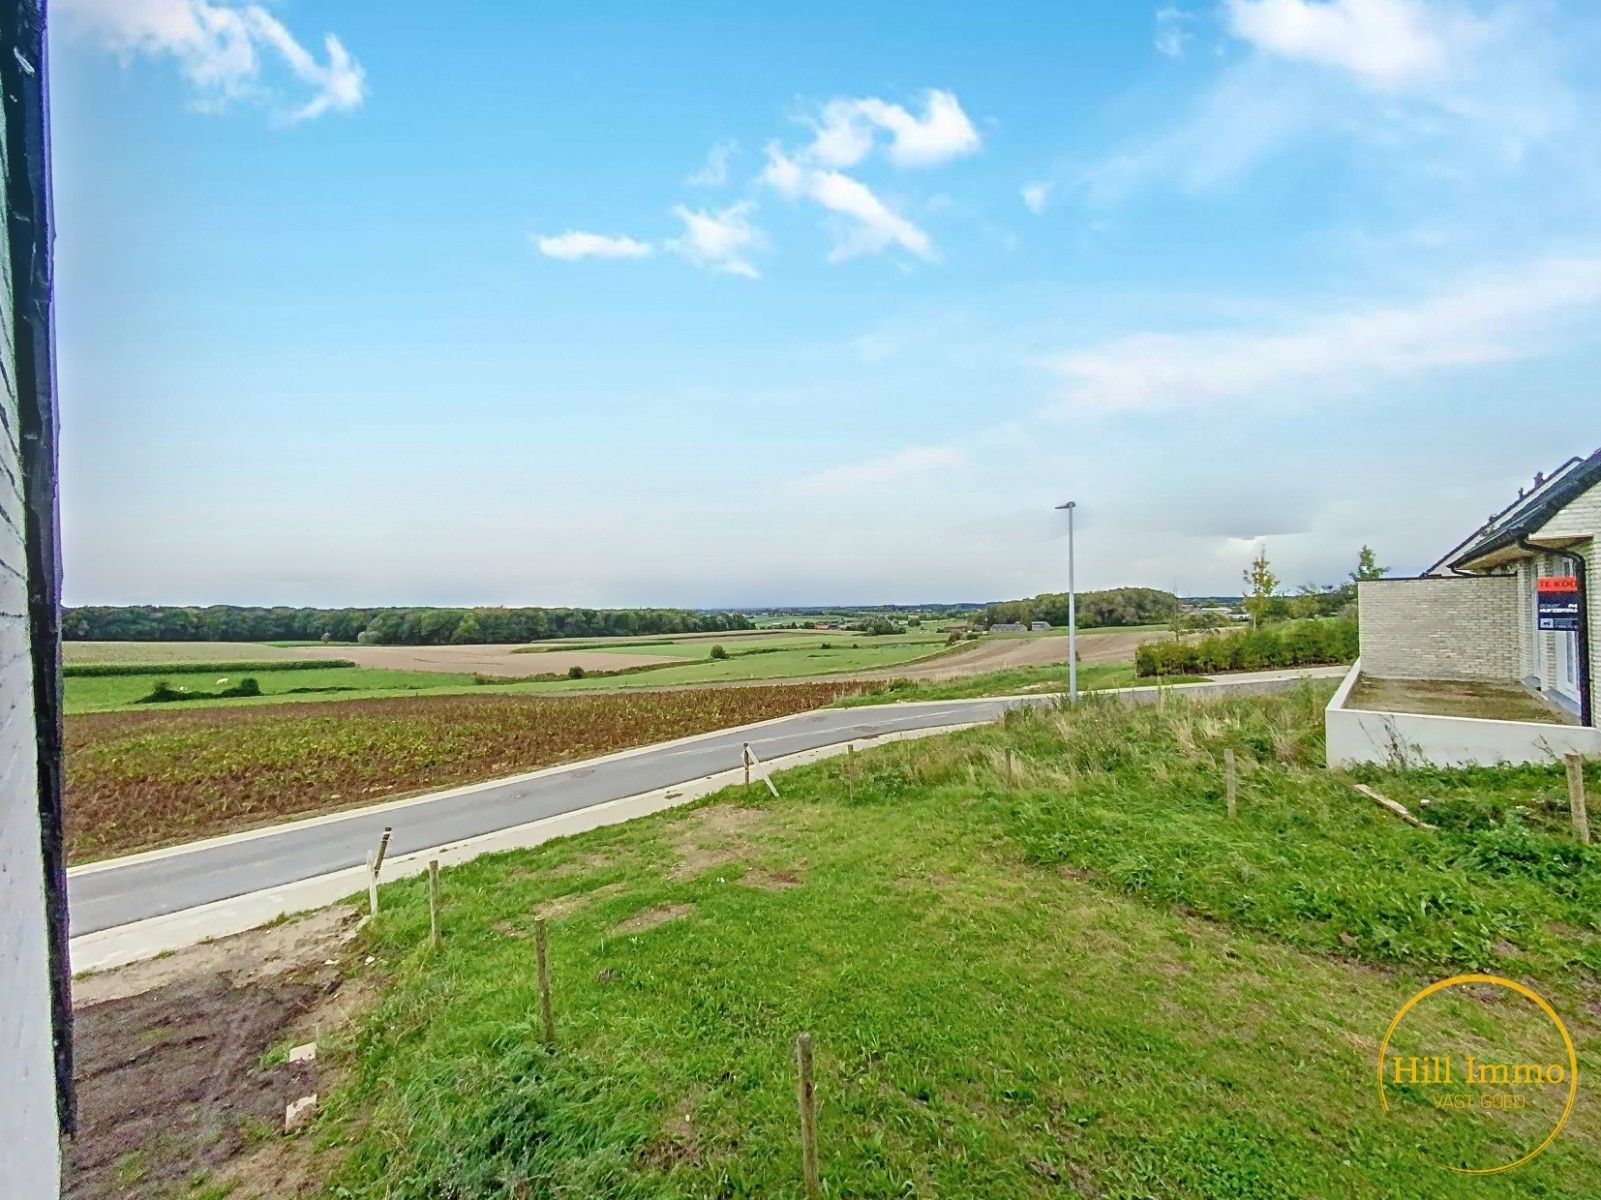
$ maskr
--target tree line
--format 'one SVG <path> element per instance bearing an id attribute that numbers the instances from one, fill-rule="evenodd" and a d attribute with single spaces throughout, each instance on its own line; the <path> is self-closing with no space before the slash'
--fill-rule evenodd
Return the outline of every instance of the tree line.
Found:
<path id="1" fill-rule="evenodd" d="M 665 609 L 507 608 L 385 608 L 379 609 L 267 607 L 218 605 L 201 607 L 173 606 L 84 606 L 64 610 L 61 635 L 67 640 L 126 641 L 318 641 L 402 645 L 522 643 L 557 638 L 725 632 L 754 629 L 751 619 L 740 613 Z"/>
<path id="2" fill-rule="evenodd" d="M 1123 587 L 1079 593 L 1076 600 L 1077 625 L 1081 628 L 1128 626 L 1167 622 L 1180 615 L 1180 601 L 1174 594 L 1156 589 L 1140 587 Z M 1066 626 L 1068 622 L 1068 593 L 1044 593 L 1029 599 L 992 603 L 975 615 L 974 623 L 980 625 L 1020 622 L 1026 625 L 1040 619 L 1054 626 Z"/>

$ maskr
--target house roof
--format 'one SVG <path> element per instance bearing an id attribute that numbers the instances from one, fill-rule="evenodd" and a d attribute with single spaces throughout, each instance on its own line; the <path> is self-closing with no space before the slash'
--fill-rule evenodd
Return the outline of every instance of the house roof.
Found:
<path id="1" fill-rule="evenodd" d="M 1436 574 L 1443 569 L 1456 570 L 1517 543 L 1523 538 L 1531 536 L 1551 520 L 1558 512 L 1601 481 L 1601 448 L 1586 458 L 1571 458 L 1533 488 L 1525 492 L 1427 570 L 1424 574 Z"/>

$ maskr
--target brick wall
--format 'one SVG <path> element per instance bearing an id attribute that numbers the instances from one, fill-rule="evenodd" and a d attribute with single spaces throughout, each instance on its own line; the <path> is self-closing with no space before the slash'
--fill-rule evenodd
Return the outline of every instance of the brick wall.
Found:
<path id="1" fill-rule="evenodd" d="M 1364 673 L 1380 678 L 1418 678 L 1512 680 L 1520 677 L 1519 586 L 1515 575 L 1381 580 L 1359 584 L 1360 650 Z"/>
<path id="2" fill-rule="evenodd" d="M 39 1200 L 59 1195 L 59 1167 L 46 914 L 41 844 L 24 539 L 25 522 L 19 461 L 19 422 L 10 261 L 0 237 L 0 1194 Z M 6 136 L 0 122 L 0 187 L 5 177 Z"/>

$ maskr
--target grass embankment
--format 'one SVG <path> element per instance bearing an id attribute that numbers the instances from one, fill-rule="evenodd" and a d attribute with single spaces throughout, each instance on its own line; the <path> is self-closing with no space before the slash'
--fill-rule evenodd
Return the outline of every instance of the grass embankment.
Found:
<path id="1" fill-rule="evenodd" d="M 72 863 L 249 828 L 295 816 L 359 805 L 402 794 L 485 780 L 617 750 L 817 708 L 838 697 L 849 684 L 798 684 L 636 695 L 553 698 L 506 697 L 484 688 L 477 695 L 400 701 L 365 701 L 336 706 L 280 705 L 244 711 L 162 705 L 157 711 L 73 716 L 66 723 L 66 798 L 68 857 Z"/>
<path id="2" fill-rule="evenodd" d="M 888 746 L 832 762 L 782 774 L 777 801 L 759 789 L 723 793 L 704 806 L 474 862 L 444 875 L 444 947 L 428 952 L 425 883 L 391 884 L 366 944 L 391 982 L 346 1056 L 347 1082 L 326 1098 L 320 1136 L 338 1150 L 327 1193 L 347 1200 L 566 1195 L 593 1197 L 799 1196 L 792 1038 L 804 1029 L 816 1037 L 823 1179 L 834 1196 L 1245 1198 L 1591 1197 L 1601 1172 L 1601 1113 L 1584 1102 L 1551 1149 L 1506 1177 L 1462 1178 L 1419 1160 L 1466 1160 L 1491 1133 L 1414 1109 L 1383 1116 L 1372 1081 L 1378 1042 L 1396 1009 L 1423 983 L 1455 968 L 1495 968 L 1539 987 L 1573 1028 L 1585 1073 L 1598 1070 L 1601 852 L 1577 847 L 1564 827 L 1559 770 L 1385 773 L 1375 782 L 1442 826 L 1433 834 L 1401 824 L 1320 767 L 1322 687 L 1298 695 L 1133 707 L 1111 702 L 1031 714 L 951 737 Z M 559 1048 L 540 1047 L 530 925 L 550 918 Z M 1221 755 L 1230 746 L 1242 764 L 1238 818 L 1223 815 Z M 1520 1019 L 1517 1006 L 1490 996 L 1461 999 L 1469 1023 Z"/>

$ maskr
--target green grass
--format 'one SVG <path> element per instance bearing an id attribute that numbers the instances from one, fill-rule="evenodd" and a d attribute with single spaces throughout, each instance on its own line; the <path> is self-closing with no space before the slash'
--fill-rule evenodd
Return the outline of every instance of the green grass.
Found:
<path id="1" fill-rule="evenodd" d="M 128 709 L 180 708 L 188 710 L 221 705 L 255 705 L 292 700 L 355 699 L 409 693 L 438 694 L 477 690 L 473 675 L 425 671 L 405 671 L 351 667 L 325 667 L 257 672 L 241 665 L 214 677 L 163 669 L 132 675 L 69 677 L 64 681 L 65 711 L 69 714 Z M 198 700 L 177 705 L 140 705 L 136 702 L 161 681 L 199 691 L 215 690 L 217 679 L 226 678 L 233 685 L 246 676 L 256 678 L 263 694 L 258 698 L 219 700 Z"/>
<path id="2" fill-rule="evenodd" d="M 800 1196 L 792 1041 L 804 1029 L 816 1038 L 822 1172 L 829 1196 L 1046 1197 L 1079 1194 L 1114 1199 L 1589 1197 L 1601 1169 L 1601 1112 L 1583 1103 L 1554 1147 L 1511 1175 L 1471 1180 L 1423 1165 L 1417 1150 L 1465 1161 L 1499 1135 L 1411 1110 L 1384 1117 L 1374 1096 L 1372 1055 L 1392 1014 L 1424 982 L 1457 968 L 1496 968 L 1538 987 L 1570 1022 L 1586 1073 L 1600 1069 L 1596 970 L 1601 969 L 1601 851 L 1577 848 L 1562 827 L 1560 770 L 1373 774 L 1385 792 L 1428 811 L 1438 833 L 1409 828 L 1350 791 L 1351 778 L 1320 769 L 1320 708 L 1328 687 L 1285 697 L 1191 701 L 1140 708 L 1109 702 L 1030 714 L 955 736 L 889 746 L 780 775 L 781 799 L 732 788 L 702 806 L 479 861 L 444 873 L 444 947 L 430 953 L 424 882 L 391 884 L 365 945 L 389 984 L 343 1056 L 350 1073 L 326 1099 L 321 1141 L 350 1148 L 327 1186 L 335 1198 Z M 530 926 L 549 912 L 559 1046 L 540 1046 Z M 1230 746 L 1241 761 L 1239 817 L 1223 816 L 1220 757 Z M 666 905 L 675 918 L 639 931 L 623 922 Z"/>
<path id="3" fill-rule="evenodd" d="M 490 688 L 505 694 L 553 694 L 675 687 L 704 683 L 774 681 L 896 667 L 948 653 L 944 638 L 918 637 L 846 638 L 813 634 L 800 638 L 765 639 L 747 644 L 728 643 L 728 659 L 710 659 L 711 641 L 694 642 L 695 661 L 610 675 L 590 673 L 581 679 L 490 680 L 468 673 L 349 667 L 262 672 L 257 678 L 263 693 L 259 698 L 192 701 L 181 706 L 186 710 L 216 705 L 250 706 L 273 702 L 368 699 L 402 694 L 447 695 Z M 155 668 L 146 673 L 107 677 L 69 677 L 65 682 L 65 707 L 68 714 L 128 709 L 160 680 L 210 691 L 215 680 L 189 674 L 180 679 L 173 669 Z M 527 656 L 529 676 L 542 673 L 538 653 Z M 243 668 L 227 673 L 231 683 L 252 672 Z M 340 690 L 294 692 L 296 688 Z"/>
<path id="4" fill-rule="evenodd" d="M 1056 665 L 1014 668 L 942 681 L 895 680 L 880 690 L 844 698 L 834 703 L 833 707 L 849 707 L 910 701 L 958 699 L 1043 693 L 1066 693 L 1066 665 Z M 1136 678 L 1133 663 L 1105 663 L 1101 664 L 1080 664 L 1077 683 L 1082 691 L 1135 686 L 1156 686 L 1160 681 Z M 1205 682 L 1194 677 L 1185 677 L 1185 683 Z"/>

